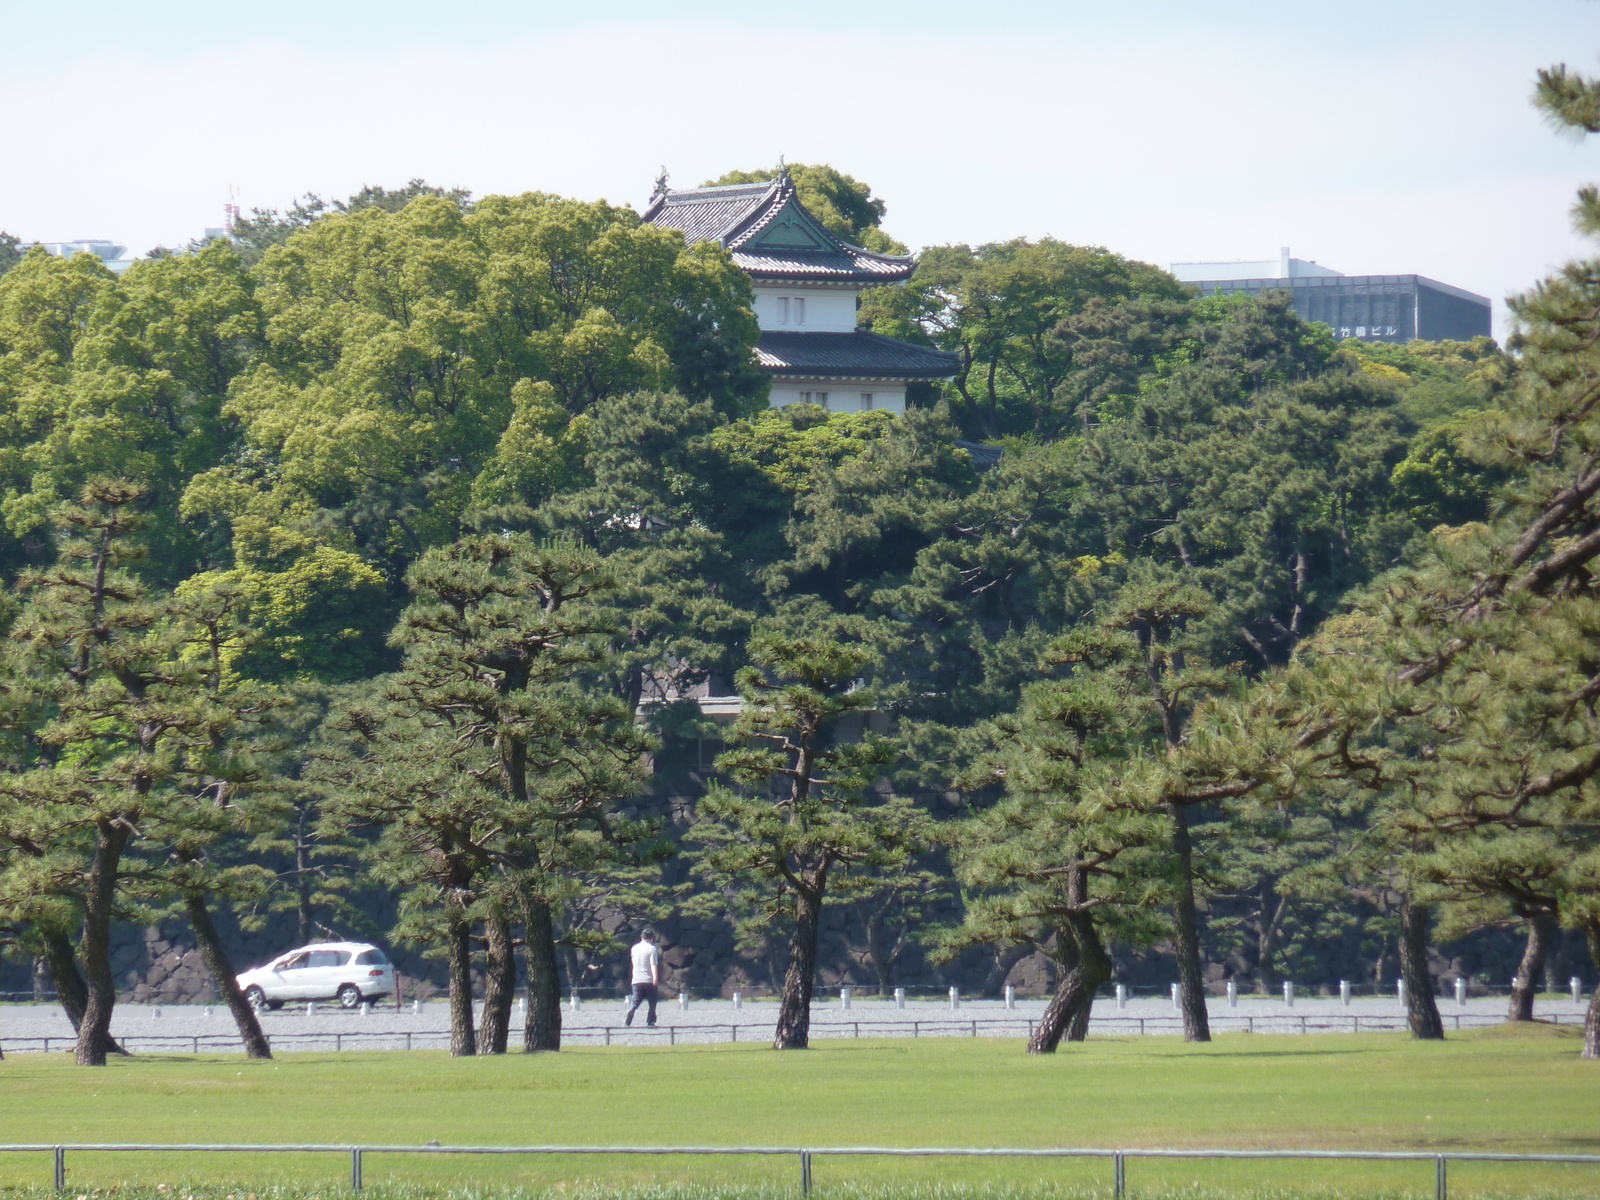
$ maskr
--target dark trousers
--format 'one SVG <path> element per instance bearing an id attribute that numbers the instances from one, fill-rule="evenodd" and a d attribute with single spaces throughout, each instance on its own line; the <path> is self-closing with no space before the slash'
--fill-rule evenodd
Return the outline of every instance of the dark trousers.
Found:
<path id="1" fill-rule="evenodd" d="M 656 1012 L 659 999 L 659 990 L 656 984 L 645 983 L 634 983 L 632 987 L 631 1000 L 627 1016 L 630 1023 L 634 1014 L 642 1003 L 647 1003 L 647 1026 L 656 1025 Z"/>

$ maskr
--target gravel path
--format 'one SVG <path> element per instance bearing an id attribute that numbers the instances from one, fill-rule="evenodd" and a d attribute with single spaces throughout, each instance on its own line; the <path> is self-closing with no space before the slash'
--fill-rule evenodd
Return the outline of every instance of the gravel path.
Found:
<path id="1" fill-rule="evenodd" d="M 962 1001 L 956 1010 L 946 1001 L 908 1000 L 903 1010 L 882 999 L 856 1000 L 847 1010 L 835 996 L 813 1004 L 812 1037 L 957 1036 L 1022 1037 L 1043 1012 L 1044 1000 L 1019 998 L 1011 1011 L 999 1000 Z M 657 1029 L 624 1028 L 625 1005 L 621 1000 L 585 1001 L 577 1010 L 563 1009 L 564 1040 L 573 1045 L 766 1041 L 776 1016 L 775 1001 L 747 1000 L 737 1009 L 730 1000 L 692 1001 L 683 1008 L 674 999 L 661 1003 Z M 448 1045 L 448 1012 L 443 999 L 422 1004 L 420 1011 L 382 1007 L 365 1014 L 319 1003 L 309 1015 L 303 1005 L 263 1014 L 263 1027 L 277 1050 L 438 1049 Z M 1348 1007 L 1333 998 L 1297 998 L 1292 1008 L 1279 999 L 1241 998 L 1233 1009 L 1220 997 L 1208 1001 L 1214 1033 L 1250 1028 L 1259 1033 L 1346 1032 L 1404 1027 L 1404 1009 L 1395 999 L 1354 998 Z M 232 1019 L 223 1005 L 124 1005 L 116 1008 L 111 1031 L 136 1052 L 191 1052 L 197 1049 L 238 1050 Z M 70 1023 L 57 1005 L 0 1004 L 0 1046 L 10 1053 L 43 1050 L 66 1050 L 72 1035 Z M 1176 1035 L 1182 1025 L 1169 999 L 1130 998 L 1122 1011 L 1110 997 L 1097 1000 L 1091 1029 L 1098 1035 Z M 1504 1019 L 1505 997 L 1480 997 L 1459 1006 L 1453 998 L 1438 1001 L 1447 1029 L 1494 1024 Z M 1538 1017 L 1581 1025 L 1586 1006 L 1561 996 L 1536 1003 Z M 513 1010 L 514 1045 L 520 1034 L 520 1010 Z"/>

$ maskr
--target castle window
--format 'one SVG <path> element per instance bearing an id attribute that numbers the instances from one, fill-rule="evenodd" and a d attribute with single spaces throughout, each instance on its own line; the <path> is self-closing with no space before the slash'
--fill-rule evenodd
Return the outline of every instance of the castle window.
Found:
<path id="1" fill-rule="evenodd" d="M 790 318 L 790 301 L 788 297 L 779 297 L 778 300 L 780 323 L 787 324 Z"/>
<path id="2" fill-rule="evenodd" d="M 868 392 L 860 393 L 860 409 L 864 411 L 873 409 L 873 393 Z"/>
<path id="3" fill-rule="evenodd" d="M 806 303 L 804 297 L 796 297 L 793 302 L 794 304 L 794 323 L 798 325 L 805 323 L 805 311 Z"/>

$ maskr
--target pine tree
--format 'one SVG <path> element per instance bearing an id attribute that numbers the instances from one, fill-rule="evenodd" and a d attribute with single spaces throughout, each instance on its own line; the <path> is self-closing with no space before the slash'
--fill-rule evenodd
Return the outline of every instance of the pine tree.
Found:
<path id="1" fill-rule="evenodd" d="M 881 694 L 863 684 L 882 660 L 872 643 L 883 635 L 866 619 L 833 613 L 819 603 L 792 602 L 781 616 L 756 623 L 737 682 L 745 707 L 727 737 L 736 747 L 717 758 L 717 769 L 735 779 L 740 790 L 713 783 L 698 807 L 699 819 L 688 836 L 702 848 L 694 871 L 715 890 L 705 904 L 732 907 L 748 935 L 752 929 L 782 929 L 789 942 L 773 1048 L 802 1049 L 808 1047 L 810 1006 L 823 908 L 830 899 L 849 899 L 875 887 L 873 872 L 903 870 L 910 855 L 927 848 L 933 834 L 931 818 L 905 798 L 881 793 L 876 784 L 899 750 L 896 740 L 872 729 Z"/>

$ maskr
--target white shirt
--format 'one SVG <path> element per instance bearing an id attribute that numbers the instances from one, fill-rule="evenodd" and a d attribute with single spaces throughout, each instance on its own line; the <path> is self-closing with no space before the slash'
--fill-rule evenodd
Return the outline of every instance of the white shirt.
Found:
<path id="1" fill-rule="evenodd" d="M 657 946 L 645 940 L 642 940 L 631 948 L 632 970 L 632 983 L 643 983 L 648 984 L 654 982 L 652 968 L 658 968 L 661 960 L 660 952 Z"/>

